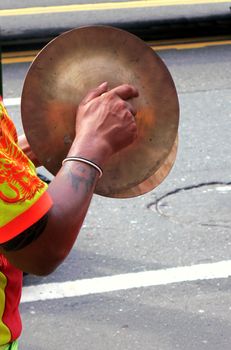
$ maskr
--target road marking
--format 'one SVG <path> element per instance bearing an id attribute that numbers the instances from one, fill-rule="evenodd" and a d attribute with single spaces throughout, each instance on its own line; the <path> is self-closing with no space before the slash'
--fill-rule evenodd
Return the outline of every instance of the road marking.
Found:
<path id="1" fill-rule="evenodd" d="M 33 61 L 35 57 L 36 56 L 26 56 L 24 57 L 17 57 L 3 58 L 2 60 L 2 64 L 7 64 L 24 63 L 29 63 Z"/>
<path id="2" fill-rule="evenodd" d="M 4 99 L 4 105 L 7 107 L 19 106 L 21 103 L 21 98 L 19 97 L 15 98 L 8 98 Z"/>
<path id="3" fill-rule="evenodd" d="M 157 46 L 153 45 L 155 46 L 150 45 L 152 46 L 150 47 L 156 51 L 171 50 L 173 49 L 178 50 L 197 49 L 203 48 L 205 47 L 216 46 L 227 45 L 231 45 L 231 40 L 226 40 L 222 41 L 214 41 L 190 43 L 171 44 L 161 45 Z"/>
<path id="4" fill-rule="evenodd" d="M 231 277 L 231 260 L 227 260 L 214 263 L 202 264 L 158 270 L 148 271 L 143 272 L 122 274 L 118 275 L 78 280 L 56 283 L 50 283 L 23 287 L 22 299 L 21 300 L 22 303 L 57 299 L 72 297 L 77 297 L 95 294 L 107 293 L 117 291 L 121 291 L 136 288 L 140 288 L 158 286 L 163 286 L 174 283 L 182 283 L 202 280 L 221 279 Z"/>
<path id="5" fill-rule="evenodd" d="M 213 40 L 208 41 L 194 42 L 178 42 L 180 43 L 175 42 L 171 43 L 172 42 L 154 43 L 147 43 L 152 49 L 156 51 L 173 50 L 199 49 L 202 48 L 212 46 L 231 45 L 231 40 L 224 40 L 220 39 L 222 40 L 211 41 Z M 7 52 L 2 54 L 2 64 L 10 64 L 23 63 L 27 62 L 28 63 L 32 62 L 40 51 L 41 50 L 33 50 L 33 51 Z"/>
<path id="6" fill-rule="evenodd" d="M 108 10 L 118 9 L 141 8 L 182 5 L 210 4 L 219 3 L 229 3 L 229 0 L 141 0 L 137 1 L 127 1 L 95 3 L 82 4 L 68 5 L 52 6 L 40 7 L 22 8 L 14 9 L 8 9 L 0 10 L 0 17 L 16 16 L 29 15 L 37 15 L 42 14 L 74 12 L 85 11 Z"/>

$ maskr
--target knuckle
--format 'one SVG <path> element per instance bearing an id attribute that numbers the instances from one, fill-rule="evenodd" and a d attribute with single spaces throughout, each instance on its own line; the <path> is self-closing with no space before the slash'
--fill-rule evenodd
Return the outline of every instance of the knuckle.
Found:
<path id="1" fill-rule="evenodd" d="M 137 125 L 135 121 L 133 121 L 131 125 L 131 131 L 135 134 L 139 133 L 138 132 Z"/>
<path id="2" fill-rule="evenodd" d="M 128 110 L 126 110 L 124 116 L 125 114 L 125 117 L 129 120 L 133 120 L 133 116 L 131 112 Z"/>
<path id="3" fill-rule="evenodd" d="M 124 83 L 126 84 L 123 84 L 123 87 L 128 90 L 131 89 L 131 85 L 128 84 L 128 83 Z"/>
<path id="4" fill-rule="evenodd" d="M 107 102 L 113 101 L 114 100 L 114 96 L 115 96 L 114 92 L 107 92 L 109 93 L 105 93 L 103 97 Z"/>
<path id="5" fill-rule="evenodd" d="M 137 132 L 137 126 L 135 121 L 133 121 L 131 125 L 131 128 L 133 132 Z"/>
<path id="6" fill-rule="evenodd" d="M 117 103 L 117 107 L 118 105 L 119 109 L 123 110 L 124 108 L 126 112 L 130 112 L 126 109 L 126 104 L 124 100 L 120 99 L 119 99 Z"/>

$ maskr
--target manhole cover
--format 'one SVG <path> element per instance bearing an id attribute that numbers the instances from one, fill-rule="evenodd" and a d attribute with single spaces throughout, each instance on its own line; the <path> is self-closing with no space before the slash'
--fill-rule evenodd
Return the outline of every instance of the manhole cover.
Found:
<path id="1" fill-rule="evenodd" d="M 214 183 L 201 184 L 178 189 L 167 194 L 156 200 L 156 202 L 149 205 L 149 208 L 168 218 L 178 222 L 189 223 L 193 223 L 205 226 L 217 226 L 227 228 L 231 228 L 231 183 L 221 183 L 218 182 Z"/>

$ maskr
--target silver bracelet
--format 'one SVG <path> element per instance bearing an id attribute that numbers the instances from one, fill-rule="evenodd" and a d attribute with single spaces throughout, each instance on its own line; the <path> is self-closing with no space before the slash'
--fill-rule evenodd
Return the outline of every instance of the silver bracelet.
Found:
<path id="1" fill-rule="evenodd" d="M 85 163 L 95 168 L 99 173 L 99 178 L 101 178 L 103 174 L 103 171 L 102 170 L 98 165 L 91 161 L 82 157 L 78 157 L 70 156 L 71 157 L 67 157 L 62 161 L 62 165 L 64 165 L 65 162 L 70 161 L 77 161 Z"/>

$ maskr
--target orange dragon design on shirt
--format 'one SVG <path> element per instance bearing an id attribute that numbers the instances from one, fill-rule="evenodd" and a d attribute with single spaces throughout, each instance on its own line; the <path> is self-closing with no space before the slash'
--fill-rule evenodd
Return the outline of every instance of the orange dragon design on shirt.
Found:
<path id="1" fill-rule="evenodd" d="M 1 125 L 0 144 L 0 199 L 9 203 L 14 203 L 32 199 L 36 191 L 45 187 L 44 185 L 35 174 L 34 164 L 29 160 L 17 145 L 17 134 L 13 122 L 8 117 L 3 108 L 0 114 Z"/>

